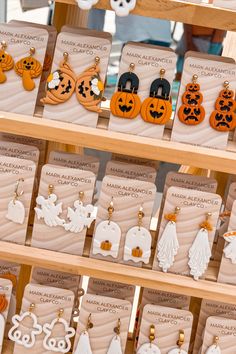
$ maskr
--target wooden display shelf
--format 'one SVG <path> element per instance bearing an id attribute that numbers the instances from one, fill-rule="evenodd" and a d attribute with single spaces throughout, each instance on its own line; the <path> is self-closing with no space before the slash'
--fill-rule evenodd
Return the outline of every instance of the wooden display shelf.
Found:
<path id="1" fill-rule="evenodd" d="M 21 115 L 10 113 L 0 112 L 0 131 L 20 135 L 56 142 L 116 153 L 167 162 L 204 168 L 211 170 L 234 174 L 236 173 L 236 147 L 235 143 L 229 142 L 229 150 L 226 151 L 194 146 L 187 144 L 164 140 L 155 139 L 116 132 L 108 131 L 103 121 L 102 127 L 103 129 L 87 127 L 63 122 Z"/>
<path id="2" fill-rule="evenodd" d="M 137 0 L 137 4 L 135 10 L 131 12 L 133 14 L 169 20 L 207 27 L 231 31 L 236 31 L 236 12 L 232 10 L 219 8 L 204 4 L 194 4 L 176 0 Z M 110 0 L 100 0 L 94 7 L 101 9 L 111 10 L 110 4 Z M 62 3 L 68 5 L 74 5 L 78 6 L 76 0 L 56 0 L 56 3 Z"/>

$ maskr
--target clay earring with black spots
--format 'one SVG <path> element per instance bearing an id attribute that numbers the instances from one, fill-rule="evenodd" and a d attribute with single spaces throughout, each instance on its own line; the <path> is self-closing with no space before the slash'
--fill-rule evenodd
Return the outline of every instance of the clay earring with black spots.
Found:
<path id="1" fill-rule="evenodd" d="M 7 43 L 4 41 L 1 42 L 0 57 L 0 84 L 2 84 L 6 82 L 7 81 L 7 77 L 5 73 L 3 72 L 13 69 L 14 65 L 14 61 L 11 55 L 6 51 L 7 47 Z"/>

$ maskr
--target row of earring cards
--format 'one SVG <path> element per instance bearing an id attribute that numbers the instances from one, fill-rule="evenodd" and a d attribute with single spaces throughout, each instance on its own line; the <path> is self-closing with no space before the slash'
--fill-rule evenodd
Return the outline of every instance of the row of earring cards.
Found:
<path id="1" fill-rule="evenodd" d="M 235 102 L 236 66 L 233 59 L 190 52 L 186 54 L 182 78 L 175 113 L 172 106 L 171 88 L 175 74 L 177 57 L 174 51 L 168 48 L 138 43 L 128 43 L 123 47 L 117 85 L 111 100 L 111 113 L 108 129 L 157 139 L 163 139 L 165 125 L 174 118 L 171 140 L 219 149 L 226 149 L 230 132 L 236 127 Z M 97 126 L 98 117 L 101 112 L 101 103 L 104 99 L 105 83 L 112 40 L 110 33 L 81 29 L 64 26 L 59 36 L 52 26 L 36 25 L 12 20 L 10 24 L 0 24 L 0 42 L 2 43 L 0 69 L 0 110 L 34 116 L 36 106 L 44 105 L 43 116 L 45 118 L 93 127 Z"/>

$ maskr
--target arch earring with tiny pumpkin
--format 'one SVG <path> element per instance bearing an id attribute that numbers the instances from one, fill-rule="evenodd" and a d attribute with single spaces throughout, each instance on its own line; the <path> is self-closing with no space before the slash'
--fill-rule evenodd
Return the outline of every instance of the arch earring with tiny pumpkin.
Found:
<path id="1" fill-rule="evenodd" d="M 6 51 L 7 47 L 7 43 L 4 41 L 1 42 L 0 57 L 0 84 L 4 83 L 7 81 L 7 77 L 5 73 L 3 72 L 13 69 L 14 65 L 14 61 L 11 55 Z"/>

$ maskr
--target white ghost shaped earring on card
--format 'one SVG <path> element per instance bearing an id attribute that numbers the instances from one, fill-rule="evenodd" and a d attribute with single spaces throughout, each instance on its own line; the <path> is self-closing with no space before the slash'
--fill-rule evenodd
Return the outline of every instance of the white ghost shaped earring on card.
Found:
<path id="1" fill-rule="evenodd" d="M 153 325 L 150 326 L 149 342 L 144 344 L 138 349 L 137 354 L 161 354 L 161 352 L 157 345 L 152 342 L 156 339 L 155 334 L 155 326 Z"/>
<path id="2" fill-rule="evenodd" d="M 103 221 L 99 223 L 95 231 L 93 242 L 93 255 L 100 254 L 104 256 L 111 256 L 116 259 L 118 256 L 119 249 L 121 237 L 121 230 L 118 224 L 111 220 L 115 210 L 114 206 L 113 197 L 108 208 L 108 220 Z"/>
<path id="3" fill-rule="evenodd" d="M 222 353 L 219 345 L 219 338 L 220 337 L 216 336 L 215 335 L 213 343 L 207 350 L 205 354 L 220 354 Z"/>
<path id="4" fill-rule="evenodd" d="M 232 231 L 230 232 L 226 232 L 223 236 L 227 243 L 223 251 L 226 258 L 232 260 L 230 261 L 234 264 L 236 264 L 236 231 Z"/>
<path id="5" fill-rule="evenodd" d="M 185 335 L 183 330 L 180 330 L 179 333 L 179 338 L 177 342 L 177 346 L 179 347 L 173 349 L 168 352 L 168 354 L 189 354 L 184 350 L 180 348 L 183 346 L 185 339 Z"/>
<path id="6" fill-rule="evenodd" d="M 24 191 L 19 192 L 19 186 L 21 182 L 25 182 L 24 181 L 23 177 L 16 182 L 15 189 L 13 197 L 13 199 L 9 202 L 8 207 L 8 211 L 6 217 L 9 220 L 15 222 L 13 223 L 23 224 L 25 220 L 25 208 L 22 202 L 18 200 L 24 193 Z"/>
<path id="7" fill-rule="evenodd" d="M 89 10 L 91 9 L 93 5 L 97 4 L 99 0 L 77 0 L 78 5 L 80 9 L 85 10 Z"/>
<path id="8" fill-rule="evenodd" d="M 21 315 L 17 315 L 13 316 L 12 320 L 13 326 L 10 330 L 8 334 L 9 339 L 18 344 L 28 349 L 28 348 L 32 348 L 35 344 L 36 340 L 36 336 L 41 334 L 42 332 L 42 327 L 38 322 L 37 316 L 32 312 L 35 308 L 35 304 L 31 304 L 29 310 Z M 28 316 L 32 319 L 32 328 L 30 332 L 31 333 L 27 333 L 23 334 L 21 329 L 19 329 L 19 328 L 21 324 Z M 24 330 L 24 326 L 22 329 Z"/>
<path id="9" fill-rule="evenodd" d="M 164 271 L 162 272 L 167 272 L 170 267 L 174 264 L 174 260 L 179 248 L 179 244 L 177 235 L 176 224 L 178 215 L 180 212 L 180 208 L 176 206 L 174 213 L 165 215 L 165 218 L 168 222 L 165 227 L 160 239 L 157 249 L 158 249 L 157 257 L 159 262 L 159 267 Z"/>
<path id="10" fill-rule="evenodd" d="M 75 329 L 69 326 L 69 325 L 66 320 L 62 318 L 64 311 L 63 309 L 59 309 L 58 315 L 50 324 L 48 323 L 44 324 L 43 329 L 44 334 L 45 332 L 45 336 L 43 342 L 43 346 L 46 350 L 55 352 L 60 353 L 68 353 L 71 348 L 71 343 L 70 339 L 75 335 Z M 63 326 L 64 327 L 63 336 L 53 335 L 54 329 L 58 324 Z"/>
<path id="11" fill-rule="evenodd" d="M 112 8 L 115 12 L 117 16 L 122 16 L 120 17 L 128 16 L 130 11 L 134 10 L 134 9 L 136 5 L 136 0 L 110 0 L 110 4 Z"/>
<path id="12" fill-rule="evenodd" d="M 65 230 L 74 233 L 80 233 L 85 228 L 90 227 L 92 223 L 95 219 L 96 218 L 92 215 L 94 211 L 94 206 L 90 204 L 86 206 L 83 205 L 84 192 L 79 192 L 79 200 L 74 201 L 74 206 L 75 210 L 71 209 L 73 208 L 68 207 L 68 212 L 67 217 L 68 217 L 70 221 L 69 223 L 65 223 L 64 226 Z"/>
<path id="13" fill-rule="evenodd" d="M 136 263 L 141 262 L 148 264 L 151 254 L 152 237 L 150 233 L 147 229 L 142 226 L 144 216 L 143 207 L 140 207 L 138 214 L 138 225 L 132 228 L 127 232 L 125 241 L 124 256 L 124 260 L 127 261 L 131 260 Z"/>
<path id="14" fill-rule="evenodd" d="M 36 198 L 36 202 L 40 208 L 39 207 L 35 207 L 34 209 L 36 213 L 38 220 L 43 219 L 46 225 L 50 227 L 62 226 L 65 222 L 65 220 L 60 218 L 59 216 L 62 212 L 62 203 L 60 203 L 56 204 L 57 198 L 56 194 L 53 193 L 54 189 L 54 185 L 49 185 L 48 190 L 48 198 L 44 198 L 43 196 L 39 196 Z"/>
<path id="15" fill-rule="evenodd" d="M 213 230 L 212 226 L 209 221 L 210 218 L 212 214 L 207 212 L 206 216 L 206 220 L 201 224 L 200 225 L 200 229 L 197 234 L 195 239 L 189 251 L 189 260 L 188 264 L 190 268 L 190 274 L 195 278 L 193 279 L 197 280 L 203 275 L 207 268 L 212 253 L 209 241 L 209 232 Z"/>
<path id="16" fill-rule="evenodd" d="M 114 329 L 115 335 L 112 340 L 109 347 L 107 354 L 123 354 L 121 343 L 120 332 L 121 334 L 121 321 L 122 320 L 118 319 L 118 323 L 117 325 Z"/>
<path id="17" fill-rule="evenodd" d="M 86 328 L 80 335 L 79 341 L 73 354 L 92 354 L 92 352 L 89 335 L 89 330 L 93 328 L 93 324 L 91 321 L 91 313 L 88 318 L 88 320 Z"/>

